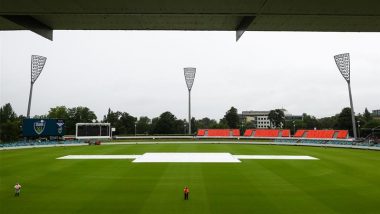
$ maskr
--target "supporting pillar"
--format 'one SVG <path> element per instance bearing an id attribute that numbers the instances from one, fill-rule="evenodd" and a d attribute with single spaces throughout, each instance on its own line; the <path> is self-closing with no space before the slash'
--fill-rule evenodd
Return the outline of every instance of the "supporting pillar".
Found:
<path id="1" fill-rule="evenodd" d="M 349 96 L 350 100 L 351 112 L 352 123 L 353 127 L 353 131 L 354 139 L 357 139 L 357 132 L 355 118 L 355 114 L 353 104 L 351 91 L 350 82 L 348 82 Z"/>

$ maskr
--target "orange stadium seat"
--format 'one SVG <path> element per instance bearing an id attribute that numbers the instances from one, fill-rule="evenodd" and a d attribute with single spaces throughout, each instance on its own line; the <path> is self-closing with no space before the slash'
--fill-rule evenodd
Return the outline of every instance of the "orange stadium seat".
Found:
<path id="1" fill-rule="evenodd" d="M 348 137 L 348 130 L 337 130 L 338 132 L 337 138 L 340 139 L 344 139 Z"/>
<path id="2" fill-rule="evenodd" d="M 297 130 L 295 134 L 294 133 L 294 137 L 302 137 L 304 134 L 305 130 Z"/>
<path id="3" fill-rule="evenodd" d="M 308 130 L 307 133 L 306 138 L 333 138 L 333 136 L 335 132 L 334 130 Z"/>
<path id="4" fill-rule="evenodd" d="M 240 136 L 240 130 L 238 129 L 233 129 L 233 136 Z"/>
<path id="5" fill-rule="evenodd" d="M 268 129 L 247 129 L 244 134 L 244 136 L 261 137 L 266 137 L 270 138 L 275 137 L 289 137 L 290 135 L 290 130 L 269 129 Z"/>
<path id="6" fill-rule="evenodd" d="M 251 129 L 247 129 L 244 134 L 244 136 L 248 136 L 246 137 L 251 136 L 252 136 L 253 130 Z"/>
<path id="7" fill-rule="evenodd" d="M 255 137 L 278 137 L 279 134 L 279 130 L 262 129 L 261 129 L 257 129 L 255 135 Z"/>
<path id="8" fill-rule="evenodd" d="M 294 136 L 295 137 L 315 138 L 320 138 L 330 139 L 334 138 L 334 135 L 336 138 L 340 138 L 342 139 L 347 138 L 348 132 L 347 130 L 297 130 L 297 131 Z M 339 134 L 336 134 L 337 133 Z"/>
<path id="9" fill-rule="evenodd" d="M 282 137 L 290 137 L 290 130 L 282 130 L 281 138 Z"/>
<path id="10" fill-rule="evenodd" d="M 204 136 L 205 134 L 205 130 L 203 129 L 199 129 L 197 135 L 198 136 Z"/>

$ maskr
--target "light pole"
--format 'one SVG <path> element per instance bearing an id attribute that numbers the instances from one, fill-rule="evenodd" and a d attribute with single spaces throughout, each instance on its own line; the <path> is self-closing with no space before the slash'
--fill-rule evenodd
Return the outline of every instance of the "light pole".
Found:
<path id="1" fill-rule="evenodd" d="M 351 116 L 353 129 L 354 139 L 357 139 L 357 133 L 356 129 L 355 116 L 352 98 L 350 82 L 350 58 L 349 53 L 345 53 L 343 54 L 335 55 L 334 58 L 337 66 L 340 72 L 346 81 L 348 85 L 349 94 L 351 110 Z"/>
<path id="2" fill-rule="evenodd" d="M 189 121 L 188 132 L 190 136 L 191 134 L 191 91 L 195 77 L 196 72 L 196 68 L 191 67 L 187 67 L 185 68 L 184 69 L 184 74 L 186 83 L 188 90 L 188 123 Z"/>
<path id="3" fill-rule="evenodd" d="M 137 128 L 136 130 L 137 125 L 137 121 L 136 120 L 134 124 L 135 128 L 135 137 L 137 133 Z"/>
<path id="4" fill-rule="evenodd" d="M 293 136 L 295 133 L 295 128 L 296 124 L 295 126 L 295 121 L 293 119 Z"/>
<path id="5" fill-rule="evenodd" d="M 360 138 L 360 120 L 357 121 L 358 125 L 358 138 Z"/>
<path id="6" fill-rule="evenodd" d="M 27 118 L 30 118 L 30 113 L 32 96 L 33 86 L 37 79 L 41 73 L 43 69 L 46 62 L 46 57 L 36 55 L 32 55 L 31 60 L 31 82 L 29 98 L 28 105 L 27 114 Z"/>

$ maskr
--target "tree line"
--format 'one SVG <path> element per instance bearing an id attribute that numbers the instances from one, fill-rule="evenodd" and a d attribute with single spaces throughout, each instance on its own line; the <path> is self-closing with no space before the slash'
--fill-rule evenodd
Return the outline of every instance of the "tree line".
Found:
<path id="1" fill-rule="evenodd" d="M 70 108 L 63 106 L 58 106 L 50 109 L 47 114 L 34 116 L 33 118 L 56 118 L 65 120 L 66 132 L 67 135 L 74 135 L 76 123 L 106 122 L 111 123 L 112 127 L 116 128 L 115 135 L 185 135 L 188 131 L 188 122 L 184 119 L 178 119 L 175 115 L 168 111 L 164 112 L 157 117 L 151 118 L 144 116 L 138 118 L 133 116 L 126 112 L 116 111 L 109 109 L 102 119 L 98 119 L 95 113 L 87 107 L 82 106 Z M 275 128 L 282 127 L 293 131 L 294 128 L 299 129 L 346 129 L 352 131 L 350 108 L 345 108 L 339 113 L 334 116 L 318 119 L 313 116 L 304 113 L 302 120 L 289 121 L 285 119 L 283 110 L 275 109 L 270 112 L 268 117 Z M 223 129 L 227 128 L 236 129 L 240 129 L 242 134 L 246 129 L 255 128 L 255 124 L 246 121 L 239 117 L 237 109 L 232 106 L 219 121 L 207 117 L 200 119 L 191 118 L 192 133 L 196 133 L 197 129 Z M 26 117 L 22 115 L 17 116 L 9 102 L 0 108 L 0 138 L 1 142 L 6 142 L 19 140 L 22 136 L 22 120 Z M 360 123 L 362 128 L 362 136 L 370 132 L 365 128 L 372 128 L 380 125 L 380 121 L 373 119 L 366 108 L 365 113 L 357 115 L 357 119 Z"/>

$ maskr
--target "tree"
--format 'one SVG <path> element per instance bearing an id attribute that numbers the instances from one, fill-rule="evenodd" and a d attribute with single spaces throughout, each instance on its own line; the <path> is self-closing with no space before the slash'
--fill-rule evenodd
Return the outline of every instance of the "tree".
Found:
<path id="1" fill-rule="evenodd" d="M 255 126 L 257 126 L 253 120 L 249 121 L 248 120 L 244 120 L 243 123 L 243 127 L 246 129 L 253 129 L 257 127 Z"/>
<path id="2" fill-rule="evenodd" d="M 16 113 L 14 112 L 12 107 L 10 103 L 8 103 L 6 104 L 0 108 L 0 120 L 3 124 L 3 122 L 15 120 L 17 117 Z"/>
<path id="3" fill-rule="evenodd" d="M 68 111 L 68 119 L 66 122 L 66 130 L 68 134 L 75 134 L 75 129 L 76 123 L 91 123 L 92 121 L 97 119 L 97 118 L 94 112 L 92 111 L 87 107 L 75 107 L 73 108 L 69 108 Z"/>
<path id="4" fill-rule="evenodd" d="M 106 114 L 103 118 L 103 122 L 107 123 L 111 123 L 112 126 L 116 126 L 116 125 L 119 120 L 121 113 L 122 112 L 116 111 L 118 112 L 113 112 L 109 107 L 107 115 Z"/>
<path id="5" fill-rule="evenodd" d="M 207 117 L 201 119 L 200 120 L 196 120 L 196 127 L 199 129 L 209 129 L 216 128 L 218 124 L 216 120 L 211 119 Z"/>
<path id="6" fill-rule="evenodd" d="M 0 136 L 1 141 L 7 142 L 8 141 L 14 141 L 19 139 L 21 130 L 20 128 L 21 122 L 18 120 L 14 120 L 12 121 L 8 121 L 4 123 L 1 123 L 0 128 L 1 138 Z"/>
<path id="7" fill-rule="evenodd" d="M 337 120 L 337 116 L 331 116 L 333 117 L 328 117 L 322 118 L 318 120 L 318 123 L 320 127 L 320 129 L 334 129 L 335 125 L 336 127 Z"/>
<path id="8" fill-rule="evenodd" d="M 115 133 L 116 135 L 123 134 L 134 134 L 135 132 L 135 124 L 137 120 L 138 119 L 134 117 L 129 114 L 130 113 L 117 111 L 116 112 L 112 111 L 109 107 L 107 115 L 106 114 L 103 118 L 103 122 L 110 123 L 112 124 L 110 125 L 116 129 Z"/>
<path id="9" fill-rule="evenodd" d="M 71 109 L 69 109 L 69 116 L 78 120 L 78 122 L 87 123 L 93 122 L 93 121 L 97 119 L 97 117 L 93 111 L 92 111 L 87 107 L 75 107 Z"/>
<path id="10" fill-rule="evenodd" d="M 148 134 L 150 130 L 150 126 L 151 120 L 147 117 L 142 116 L 142 118 L 141 116 L 137 122 L 136 127 L 138 135 L 139 134 Z"/>
<path id="11" fill-rule="evenodd" d="M 224 117 L 223 119 L 220 119 L 218 125 L 217 123 L 217 127 L 214 128 L 223 129 L 229 128 L 229 126 L 227 121 Z"/>
<path id="12" fill-rule="evenodd" d="M 123 130 L 119 132 L 122 134 L 134 134 L 135 132 L 135 126 L 137 119 L 137 118 L 132 116 L 126 112 L 122 112 L 120 116 L 120 122 L 121 126 L 123 129 Z"/>
<path id="13" fill-rule="evenodd" d="M 370 113 L 367 108 L 365 108 L 365 112 L 364 112 L 363 116 L 366 122 L 368 122 L 372 120 L 372 117 Z"/>
<path id="14" fill-rule="evenodd" d="M 247 128 L 248 129 L 250 124 L 246 119 L 242 118 L 240 124 L 240 132 L 242 136 L 245 132 Z"/>
<path id="15" fill-rule="evenodd" d="M 364 124 L 366 125 L 362 126 L 361 132 L 361 136 L 365 138 L 366 137 L 371 134 L 372 136 L 372 129 L 376 127 L 379 127 L 380 125 L 380 120 L 376 120 L 374 119 L 370 121 Z M 375 136 L 378 136 L 376 137 L 380 138 L 378 130 L 377 132 L 374 132 Z"/>
<path id="16" fill-rule="evenodd" d="M 223 119 L 227 124 L 230 129 L 234 128 L 234 129 L 239 127 L 239 117 L 237 111 L 237 109 L 233 107 L 231 107 L 230 110 L 227 111 Z"/>
<path id="17" fill-rule="evenodd" d="M 186 122 L 187 124 L 186 120 L 182 120 L 178 119 L 175 122 L 175 132 L 173 133 L 178 134 L 188 134 L 186 133 L 185 132 L 185 126 L 187 129 L 188 124 L 187 126 Z M 196 130 L 195 124 L 194 126 L 192 123 L 192 130 Z M 193 117 L 192 119 L 194 119 Z"/>
<path id="18" fill-rule="evenodd" d="M 153 133 L 156 134 L 175 134 L 176 132 L 175 128 L 176 118 L 173 114 L 167 111 L 167 112 L 162 113 L 157 120 L 155 125 Z"/>
<path id="19" fill-rule="evenodd" d="M 349 130 L 349 131 L 352 137 L 353 130 L 352 132 L 352 128 L 353 129 L 352 125 L 351 112 L 351 108 L 347 107 L 343 109 L 339 115 L 338 114 L 337 121 L 335 129 L 338 129 Z"/>
<path id="20" fill-rule="evenodd" d="M 48 119 L 48 116 L 44 114 L 42 115 L 35 115 L 34 114 L 33 119 Z"/>
<path id="21" fill-rule="evenodd" d="M 155 117 L 157 118 L 153 118 L 151 122 L 150 129 L 149 133 L 152 134 L 156 134 L 155 130 L 156 131 L 157 124 L 159 120 L 159 117 Z"/>
<path id="22" fill-rule="evenodd" d="M 316 117 L 309 115 L 305 113 L 303 113 L 303 115 L 302 128 L 309 129 L 320 128 L 320 126 L 318 120 L 317 121 Z"/>
<path id="23" fill-rule="evenodd" d="M 110 123 L 112 127 L 113 127 L 117 130 L 113 133 L 116 135 L 117 135 L 124 131 L 124 127 L 122 127 L 122 125 L 119 120 L 120 116 L 121 116 L 121 112 L 117 111 L 118 112 L 113 112 L 109 107 L 107 115 L 104 116 L 102 122 L 106 123 Z"/>
<path id="24" fill-rule="evenodd" d="M 197 130 L 198 129 L 195 118 L 193 116 L 191 119 L 191 133 L 195 133 Z"/>
<path id="25" fill-rule="evenodd" d="M 22 117 L 18 118 L 12 107 L 10 103 L 6 104 L 0 108 L 0 141 L 5 142 L 9 141 L 13 141 L 19 139 L 21 130 L 21 125 Z"/>
<path id="26" fill-rule="evenodd" d="M 58 107 L 50 108 L 50 109 L 47 116 L 49 118 L 62 119 L 67 120 L 69 118 L 68 109 L 64 106 L 56 106 Z"/>
<path id="27" fill-rule="evenodd" d="M 283 110 L 279 109 L 274 109 L 276 110 L 271 110 L 269 113 L 268 118 L 270 121 L 272 126 L 276 128 L 281 128 L 285 123 L 285 116 Z"/>
<path id="28" fill-rule="evenodd" d="M 286 120 L 285 127 L 284 125 L 283 129 L 288 129 L 290 130 L 292 135 L 294 135 L 297 129 L 303 128 L 303 123 L 302 119 L 295 119 L 293 120 Z"/>

